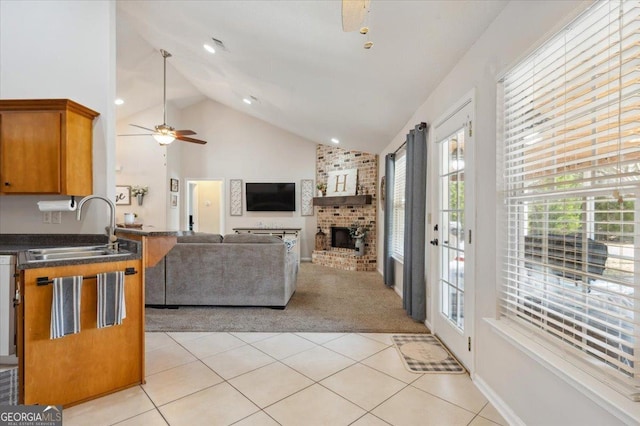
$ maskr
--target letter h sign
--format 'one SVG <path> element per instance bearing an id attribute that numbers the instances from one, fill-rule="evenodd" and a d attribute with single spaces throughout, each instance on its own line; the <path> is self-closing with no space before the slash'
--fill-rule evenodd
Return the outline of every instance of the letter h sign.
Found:
<path id="1" fill-rule="evenodd" d="M 356 195 L 357 179 L 357 169 L 347 169 L 349 170 L 332 171 L 328 173 L 327 188 L 327 196 L 339 196 Z"/>

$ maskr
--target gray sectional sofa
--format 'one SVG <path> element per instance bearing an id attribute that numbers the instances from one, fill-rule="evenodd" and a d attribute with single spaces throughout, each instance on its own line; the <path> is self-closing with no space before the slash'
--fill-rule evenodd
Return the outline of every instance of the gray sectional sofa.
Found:
<path id="1" fill-rule="evenodd" d="M 230 234 L 223 237 L 217 234 L 187 233 L 178 237 L 177 243 L 159 264 L 146 270 L 145 304 L 155 306 L 204 305 L 227 306 L 262 306 L 284 308 L 295 291 L 298 268 L 297 252 L 277 236 L 242 234 Z"/>

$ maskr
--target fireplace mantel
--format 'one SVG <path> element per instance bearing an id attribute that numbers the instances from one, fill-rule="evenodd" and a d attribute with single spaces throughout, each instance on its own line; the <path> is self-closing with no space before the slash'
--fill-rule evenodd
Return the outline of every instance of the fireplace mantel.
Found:
<path id="1" fill-rule="evenodd" d="M 328 206 L 361 205 L 372 204 L 372 195 L 357 195 L 353 196 L 338 196 L 316 197 L 313 198 L 313 206 Z"/>

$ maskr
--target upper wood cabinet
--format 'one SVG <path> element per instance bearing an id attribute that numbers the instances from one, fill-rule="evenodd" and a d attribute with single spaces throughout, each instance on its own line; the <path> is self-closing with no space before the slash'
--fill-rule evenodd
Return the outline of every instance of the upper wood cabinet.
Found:
<path id="1" fill-rule="evenodd" d="M 93 192 L 93 168 L 92 147 L 93 119 L 100 114 L 68 99 L 49 99 L 45 100 L 0 100 L 0 194 L 41 194 L 88 195 Z"/>

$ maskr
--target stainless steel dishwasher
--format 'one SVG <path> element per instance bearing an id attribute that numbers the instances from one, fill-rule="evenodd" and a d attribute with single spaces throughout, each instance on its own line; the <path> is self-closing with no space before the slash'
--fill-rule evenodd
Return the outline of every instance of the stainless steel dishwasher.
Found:
<path id="1" fill-rule="evenodd" d="M 15 311 L 14 306 L 15 284 L 15 269 L 16 257 L 9 255 L 0 255 L 0 362 L 5 364 L 10 363 L 16 354 L 15 335 Z"/>

